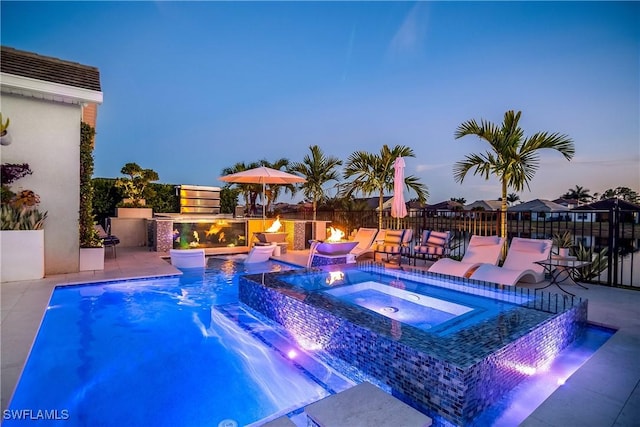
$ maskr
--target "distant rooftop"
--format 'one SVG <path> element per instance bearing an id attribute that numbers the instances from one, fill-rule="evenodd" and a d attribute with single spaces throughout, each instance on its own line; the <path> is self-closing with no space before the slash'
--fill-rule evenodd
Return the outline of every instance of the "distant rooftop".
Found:
<path id="1" fill-rule="evenodd" d="M 3 73 L 45 81 L 80 88 L 97 91 L 101 91 L 100 76 L 98 68 L 56 58 L 44 56 L 29 52 L 23 51 L 8 47 L 1 46 L 0 71 Z"/>

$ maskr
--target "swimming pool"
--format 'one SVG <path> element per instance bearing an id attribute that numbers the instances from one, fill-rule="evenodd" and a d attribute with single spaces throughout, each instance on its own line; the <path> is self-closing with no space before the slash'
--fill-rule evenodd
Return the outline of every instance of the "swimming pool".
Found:
<path id="1" fill-rule="evenodd" d="M 388 271 L 373 263 L 324 271 L 293 271 L 264 275 L 246 275 L 239 280 L 240 301 L 284 326 L 299 344 L 311 350 L 320 349 L 342 360 L 390 387 L 394 395 L 435 419 L 442 418 L 457 425 L 466 425 L 523 380 L 534 374 L 585 332 L 587 324 L 587 300 L 569 299 L 513 287 L 501 288 L 494 284 L 427 274 Z M 410 295 L 430 298 L 471 309 L 441 320 L 437 325 L 424 328 L 398 320 L 374 308 L 343 298 L 352 290 L 371 282 L 392 288 L 383 293 L 396 293 L 398 288 Z"/>
<path id="2" fill-rule="evenodd" d="M 262 322 L 238 304 L 237 287 L 239 265 L 227 260 L 210 260 L 210 269 L 190 271 L 179 277 L 59 287 L 54 292 L 9 408 L 27 420 L 5 420 L 3 425 L 19 425 L 48 420 L 47 425 L 81 426 L 166 425 L 213 425 L 249 425 L 289 412 L 354 384 L 318 361 L 294 350 L 292 343 L 273 325 Z M 282 264 L 271 263 L 261 271 L 280 271 L 290 268 Z M 260 272 L 260 267 L 252 266 L 253 272 Z"/>
<path id="3" fill-rule="evenodd" d="M 251 271 L 229 260 L 210 259 L 208 271 L 187 272 L 182 276 L 57 288 L 52 300 L 9 408 L 18 411 L 49 410 L 48 415 L 69 418 L 39 425 L 224 425 L 229 420 L 254 426 L 282 414 L 299 414 L 303 405 L 367 379 L 434 418 L 435 425 L 465 424 L 488 425 L 503 416 L 509 420 L 504 425 L 518 425 L 541 401 L 530 397 L 546 396 L 536 384 L 524 402 L 509 403 L 514 391 L 540 375 L 532 375 L 539 366 L 528 351 L 524 356 L 512 353 L 513 347 L 538 346 L 539 341 L 530 339 L 528 331 L 540 336 L 542 355 L 555 354 L 576 330 L 560 326 L 587 305 L 579 300 L 558 311 L 544 296 L 497 289 L 486 284 L 385 270 L 371 264 L 359 268 L 291 271 L 287 265 L 251 266 Z M 405 303 L 426 297 L 429 287 L 446 312 L 455 303 L 473 309 L 425 330 L 330 294 L 342 288 L 346 295 L 368 281 L 364 288 L 379 288 L 385 293 L 406 292 Z M 458 415 L 442 415 L 438 410 L 415 402 L 410 394 L 395 390 L 388 377 L 394 375 L 421 388 L 421 395 L 429 398 L 445 412 L 465 382 L 458 382 L 459 369 L 466 373 L 472 365 L 472 374 L 481 376 L 480 388 L 466 391 L 491 397 L 495 403 L 470 423 L 449 421 Z M 283 321 L 284 329 L 264 319 L 259 313 L 239 302 L 238 293 L 252 294 L 252 287 L 266 285 L 291 299 L 311 304 L 302 306 L 299 313 Z M 505 377 L 509 381 L 527 378 L 509 393 L 500 383 Z M 404 359 L 416 356 L 421 362 L 421 371 L 413 372 Z M 322 305 L 323 310 L 337 309 L 345 317 L 337 318 L 313 311 Z M 465 290 L 462 300 L 452 304 L 447 291 Z M 544 329 L 531 328 L 532 317 L 548 325 Z M 551 383 L 569 375 L 564 367 Z M 271 306 L 279 300 L 268 295 L 263 301 Z M 301 323 L 319 331 L 316 335 L 307 333 Z M 357 357 L 358 350 L 376 358 Z M 24 425 L 17 421 L 5 420 L 6 425 Z M 469 411 L 466 401 L 460 401 L 462 409 Z M 255 360 L 270 360 L 265 364 L 256 364 Z"/>

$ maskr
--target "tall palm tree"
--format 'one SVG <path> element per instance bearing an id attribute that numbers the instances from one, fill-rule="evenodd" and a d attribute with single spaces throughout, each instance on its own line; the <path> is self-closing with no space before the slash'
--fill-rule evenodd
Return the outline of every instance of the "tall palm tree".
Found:
<path id="1" fill-rule="evenodd" d="M 305 155 L 302 162 L 296 162 L 291 165 L 290 170 L 292 172 L 298 173 L 305 177 L 307 181 L 301 185 L 301 189 L 305 197 L 312 201 L 313 213 L 313 220 L 316 221 L 317 207 L 318 203 L 326 199 L 324 185 L 330 181 L 338 181 L 339 175 L 335 168 L 342 165 L 342 161 L 336 157 L 325 155 L 320 147 L 316 145 L 309 146 L 310 154 Z"/>
<path id="2" fill-rule="evenodd" d="M 581 202 L 586 203 L 590 202 L 594 197 L 590 194 L 590 190 L 578 185 L 576 185 L 574 189 L 569 189 L 566 193 L 561 196 L 564 198 L 577 200 Z"/>
<path id="3" fill-rule="evenodd" d="M 480 125 L 473 119 L 462 123 L 455 132 L 456 139 L 469 135 L 475 135 L 489 143 L 491 150 L 484 153 L 467 155 L 463 161 L 457 162 L 454 166 L 454 179 L 462 183 L 468 172 L 474 169 L 474 175 L 480 174 L 487 179 L 493 174 L 501 181 L 501 236 L 506 238 L 507 232 L 506 216 L 507 208 L 507 192 L 510 187 L 518 192 L 523 190 L 525 186 L 529 189 L 529 182 L 533 177 L 539 166 L 539 150 L 546 148 L 557 150 L 568 160 L 572 158 L 575 152 L 573 141 L 566 135 L 555 133 L 539 132 L 525 138 L 522 130 L 518 125 L 521 113 L 510 110 L 505 113 L 503 123 L 499 126 L 481 119 Z"/>
<path id="4" fill-rule="evenodd" d="M 399 157 L 416 157 L 411 147 L 397 145 L 391 149 L 385 144 L 381 149 L 379 155 L 361 151 L 356 151 L 349 156 L 343 175 L 345 179 L 354 179 L 342 187 L 343 196 L 351 197 L 354 193 L 359 192 L 366 196 L 378 192 L 379 196 L 379 220 L 378 227 L 382 228 L 383 203 L 385 191 L 392 191 L 394 180 L 394 160 Z M 424 202 L 428 196 L 427 186 L 419 182 L 417 177 L 410 175 L 405 177 L 405 184 L 408 189 L 415 192 L 420 202 Z"/>

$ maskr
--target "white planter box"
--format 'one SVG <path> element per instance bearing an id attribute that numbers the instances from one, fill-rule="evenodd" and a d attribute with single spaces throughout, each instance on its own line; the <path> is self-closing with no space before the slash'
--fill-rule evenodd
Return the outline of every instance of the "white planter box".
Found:
<path id="1" fill-rule="evenodd" d="M 36 280 L 44 277 L 44 230 L 1 230 L 0 234 L 1 282 L 27 280 Z"/>
<path id="2" fill-rule="evenodd" d="M 80 248 L 80 266 L 79 271 L 104 270 L 104 247 L 99 248 Z"/>
<path id="3" fill-rule="evenodd" d="M 149 219 L 153 217 L 153 208 L 116 208 L 116 216 L 119 218 L 128 218 L 145 219 Z"/>

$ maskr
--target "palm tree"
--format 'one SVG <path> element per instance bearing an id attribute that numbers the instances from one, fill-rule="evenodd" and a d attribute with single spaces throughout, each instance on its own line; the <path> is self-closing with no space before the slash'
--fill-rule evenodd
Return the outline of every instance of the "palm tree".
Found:
<path id="1" fill-rule="evenodd" d="M 509 205 L 512 205 L 521 199 L 517 193 L 509 193 L 507 196 L 507 201 Z"/>
<path id="2" fill-rule="evenodd" d="M 502 189 L 501 194 L 501 237 L 506 237 L 507 233 L 506 215 L 507 209 L 507 192 L 510 187 L 516 191 L 522 191 L 526 185 L 529 190 L 529 182 L 533 177 L 539 166 L 539 150 L 546 148 L 557 150 L 569 161 L 575 152 L 574 143 L 568 136 L 556 133 L 538 132 L 531 136 L 525 138 L 522 130 L 518 125 L 521 113 L 510 110 L 505 113 L 503 123 L 499 126 L 481 119 L 480 125 L 473 119 L 462 123 L 455 132 L 456 140 L 467 135 L 475 135 L 489 143 L 491 150 L 484 153 L 467 155 L 463 161 L 457 162 L 454 166 L 454 179 L 462 183 L 468 172 L 474 169 L 474 175 L 480 174 L 487 179 L 493 174 L 500 180 Z"/>
<path id="3" fill-rule="evenodd" d="M 589 194 L 590 190 L 580 186 L 576 185 L 574 189 L 569 189 L 566 193 L 561 196 L 564 198 L 577 200 L 581 202 L 586 203 L 590 202 L 593 198 L 593 196 Z"/>
<path id="4" fill-rule="evenodd" d="M 336 157 L 325 155 L 320 147 L 316 145 L 309 146 L 311 154 L 305 155 L 302 162 L 293 163 L 289 171 L 298 173 L 304 176 L 307 181 L 301 185 L 304 196 L 312 201 L 313 211 L 313 220 L 316 221 L 317 207 L 318 203 L 326 199 L 324 185 L 330 181 L 338 181 L 339 175 L 335 168 L 342 165 L 342 161 Z"/>
<path id="5" fill-rule="evenodd" d="M 348 159 L 343 176 L 347 179 L 354 179 L 343 186 L 342 191 L 343 196 L 351 196 L 358 191 L 366 196 L 378 192 L 379 196 L 379 216 L 378 227 L 382 229 L 382 223 L 384 192 L 393 190 L 394 174 L 394 160 L 399 157 L 416 157 L 411 147 L 397 145 L 391 149 L 385 144 L 381 149 L 379 154 L 357 151 L 351 154 Z M 418 182 L 418 178 L 411 175 L 405 177 L 405 184 L 408 189 L 415 192 L 420 202 L 424 202 L 428 196 L 428 191 L 425 185 Z"/>

